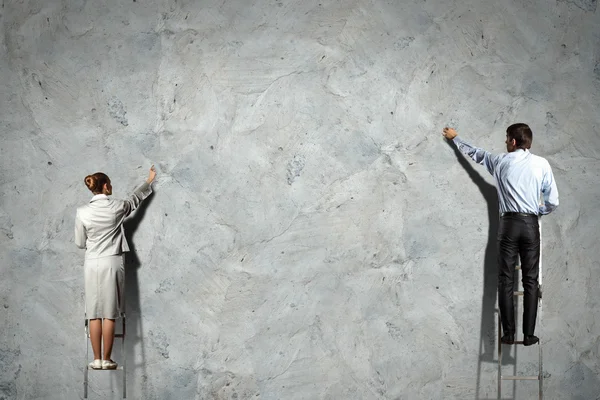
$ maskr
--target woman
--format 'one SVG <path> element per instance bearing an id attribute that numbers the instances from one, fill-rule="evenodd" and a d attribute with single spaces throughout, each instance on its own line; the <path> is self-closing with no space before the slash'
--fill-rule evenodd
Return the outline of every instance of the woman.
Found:
<path id="1" fill-rule="evenodd" d="M 124 264 L 123 253 L 130 250 L 124 235 L 123 223 L 126 217 L 142 203 L 152 192 L 151 185 L 157 175 L 153 165 L 149 172 L 149 176 L 145 183 L 135 189 L 133 194 L 127 200 L 119 200 L 108 197 L 112 194 L 111 182 L 106 174 L 99 172 L 85 177 L 85 184 L 94 195 L 89 203 L 77 209 L 75 228 L 75 244 L 80 248 L 85 249 L 84 277 L 86 316 L 90 321 L 90 337 L 95 360 L 88 365 L 93 369 L 117 369 L 117 363 L 110 359 L 114 337 L 115 321 L 124 311 Z M 104 338 L 104 352 L 101 358 L 101 344 Z"/>

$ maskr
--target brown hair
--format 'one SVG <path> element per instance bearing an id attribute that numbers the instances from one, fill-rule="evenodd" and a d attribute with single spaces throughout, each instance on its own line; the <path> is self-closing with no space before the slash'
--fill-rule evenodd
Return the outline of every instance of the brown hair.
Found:
<path id="1" fill-rule="evenodd" d="M 521 123 L 517 123 L 512 125 L 507 128 L 507 135 L 510 140 L 514 139 L 516 143 L 516 148 L 527 149 L 531 148 L 533 134 L 530 128 L 527 124 Z"/>
<path id="2" fill-rule="evenodd" d="M 85 184 L 92 193 L 97 194 L 102 193 L 104 185 L 110 182 L 109 177 L 105 174 L 101 172 L 98 172 L 91 175 L 86 176 L 84 180 Z"/>

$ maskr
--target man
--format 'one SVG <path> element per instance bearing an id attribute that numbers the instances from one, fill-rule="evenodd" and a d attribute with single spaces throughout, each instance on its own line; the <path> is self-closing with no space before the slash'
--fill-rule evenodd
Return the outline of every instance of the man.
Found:
<path id="1" fill-rule="evenodd" d="M 498 262 L 499 266 L 498 299 L 502 323 L 503 335 L 500 342 L 507 344 L 514 344 L 515 324 L 513 301 L 513 278 L 517 256 L 520 256 L 524 294 L 523 329 L 524 338 L 523 345 L 530 346 L 540 341 L 534 334 L 537 313 L 540 242 L 538 216 L 551 213 L 558 205 L 558 192 L 551 168 L 547 160 L 529 152 L 532 142 L 532 132 L 528 125 L 521 123 L 508 126 L 506 139 L 507 153 L 494 155 L 482 149 L 470 145 L 458 138 L 456 130 L 447 127 L 443 129 L 443 134 L 446 139 L 454 141 L 460 151 L 472 158 L 476 162 L 485 166 L 488 171 L 495 179 L 499 201 L 500 220 L 498 236 L 499 246 Z M 539 204 L 543 196 L 543 205 Z"/>

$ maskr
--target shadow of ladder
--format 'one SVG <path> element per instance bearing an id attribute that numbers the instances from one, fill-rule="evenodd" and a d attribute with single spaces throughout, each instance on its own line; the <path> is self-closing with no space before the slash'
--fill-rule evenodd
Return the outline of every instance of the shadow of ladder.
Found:
<path id="1" fill-rule="evenodd" d="M 483 334 L 480 339 L 479 355 L 478 364 L 476 383 L 476 393 L 475 400 L 492 400 L 487 398 L 480 397 L 479 393 L 481 389 L 481 372 L 483 363 L 496 363 L 503 362 L 498 359 L 493 359 L 489 357 L 489 354 L 485 353 L 485 345 L 484 341 L 488 339 Z M 501 324 L 500 314 L 498 308 L 496 304 L 495 310 L 498 326 L 498 330 Z M 517 374 L 516 373 L 517 348 L 515 346 L 515 352 L 513 360 L 514 362 L 514 370 L 513 374 Z M 503 400 L 515 400 L 511 397 Z M 501 395 L 499 394 L 497 400 L 501 400 Z M 513 393 L 516 392 L 516 386 L 513 389 Z M 515 311 L 515 315 L 519 315 L 517 311 Z M 518 307 L 518 304 L 515 304 L 515 307 Z M 500 391 L 497 393 L 501 393 Z"/>
<path id="2" fill-rule="evenodd" d="M 115 339 L 121 339 L 122 364 L 115 369 L 111 370 L 100 370 L 94 369 L 89 366 L 89 352 L 90 342 L 89 321 L 86 314 L 85 324 L 86 355 L 84 369 L 84 394 L 83 398 L 88 399 L 88 379 L 89 371 L 99 371 L 103 372 L 110 371 L 122 371 L 122 398 L 126 399 L 126 359 L 125 348 L 126 326 L 126 320 L 125 313 L 121 313 L 122 327 L 122 333 L 117 333 L 114 335 Z"/>

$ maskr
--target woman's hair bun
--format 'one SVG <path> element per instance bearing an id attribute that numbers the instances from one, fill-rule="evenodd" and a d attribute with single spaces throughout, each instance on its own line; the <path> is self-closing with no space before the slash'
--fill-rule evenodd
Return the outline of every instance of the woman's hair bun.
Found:
<path id="1" fill-rule="evenodd" d="M 85 183 L 89 190 L 93 192 L 95 192 L 97 188 L 97 185 L 98 181 L 95 176 L 91 175 L 89 175 L 85 177 Z"/>
<path id="2" fill-rule="evenodd" d="M 85 184 L 92 193 L 96 194 L 101 193 L 104 185 L 110 181 L 107 175 L 101 172 L 96 173 L 91 175 L 86 176 L 84 180 Z"/>

